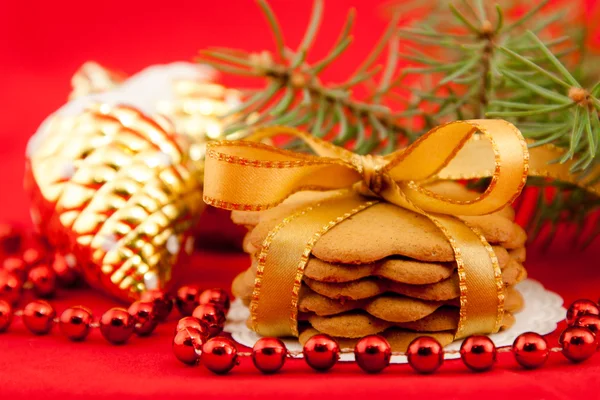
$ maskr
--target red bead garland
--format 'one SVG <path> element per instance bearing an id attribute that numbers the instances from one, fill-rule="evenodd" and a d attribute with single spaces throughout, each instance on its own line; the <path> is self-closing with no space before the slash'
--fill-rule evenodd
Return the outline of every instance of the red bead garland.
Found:
<path id="1" fill-rule="evenodd" d="M 43 335 L 50 332 L 54 324 L 54 318 L 56 317 L 56 313 L 53 307 L 48 302 L 39 300 L 30 303 L 24 308 L 22 317 L 25 325 L 32 333 L 39 335 Z"/>
<path id="2" fill-rule="evenodd" d="M 494 343 L 489 337 L 480 335 L 474 335 L 466 338 L 463 342 L 460 349 L 460 354 L 464 364 L 472 370 L 478 372 L 485 371 L 491 369 L 496 361 L 496 348 Z"/>
<path id="3" fill-rule="evenodd" d="M 432 373 L 439 369 L 443 363 L 444 359 L 444 355 L 443 348 L 439 342 L 434 338 L 427 336 L 415 338 L 409 345 L 406 353 L 408 362 L 415 371 L 424 374 Z"/>
<path id="4" fill-rule="evenodd" d="M 110 342 L 116 344 L 127 342 L 134 331 L 140 336 L 152 333 L 159 319 L 165 320 L 173 308 L 174 300 L 169 294 L 156 290 L 144 293 L 141 300 L 130 305 L 129 310 L 115 308 L 104 313 L 98 323 L 94 323 L 92 313 L 84 307 L 76 306 L 65 310 L 57 320 L 53 306 L 44 301 L 36 300 L 26 305 L 22 311 L 12 309 L 20 298 L 23 288 L 31 288 L 39 296 L 51 296 L 58 282 L 71 285 L 77 278 L 76 270 L 66 256 L 51 253 L 42 238 L 34 238 L 23 246 L 21 236 L 9 238 L 10 244 L 6 248 L 0 224 L 0 252 L 3 256 L 0 272 L 0 332 L 6 331 L 15 317 L 21 317 L 25 326 L 35 334 L 48 334 L 57 322 L 62 334 L 73 341 L 86 339 L 92 328 L 100 328 L 102 335 Z M 207 337 L 217 335 L 222 331 L 230 301 L 226 292 L 221 289 L 210 289 L 200 292 L 196 286 L 184 286 L 178 290 L 175 303 L 182 314 L 194 314 L 181 319 L 177 324 L 173 347 L 176 357 L 187 364 L 196 364 L 200 359 L 210 371 L 221 374 L 229 372 L 238 362 L 239 357 L 251 357 L 256 368 L 264 373 L 273 373 L 280 370 L 288 357 L 298 357 L 300 352 L 289 352 L 283 342 L 275 338 L 261 338 L 250 352 L 238 352 L 233 340 L 220 336 L 207 341 Z M 497 351 L 512 351 L 517 363 L 526 368 L 539 368 L 547 361 L 550 352 L 562 352 L 565 357 L 574 362 L 581 362 L 592 356 L 600 346 L 600 340 L 596 336 L 600 329 L 600 308 L 592 300 L 582 299 L 572 303 L 567 315 L 567 321 L 571 326 L 562 333 L 560 340 L 561 347 L 550 348 L 543 336 L 530 331 L 519 336 L 512 345 L 497 349 L 491 340 L 484 336 L 471 336 L 464 341 L 460 352 L 463 362 L 471 369 L 481 371 L 491 368 L 495 362 Z M 420 337 L 411 342 L 406 352 L 392 352 L 386 339 L 375 335 L 361 339 L 354 350 L 357 365 L 367 372 L 376 373 L 388 366 L 391 355 L 406 355 L 411 366 L 419 373 L 433 373 L 443 364 L 444 350 L 434 338 Z M 307 364 L 317 370 L 324 371 L 334 366 L 342 352 L 349 353 L 349 349 L 340 350 L 338 343 L 328 335 L 317 335 L 307 341 L 302 352 Z"/>
<path id="5" fill-rule="evenodd" d="M 213 304 L 219 306 L 223 309 L 226 314 L 230 307 L 230 302 L 228 294 L 222 289 L 218 288 L 214 288 L 203 291 L 199 296 L 198 300 L 199 304 Z"/>
<path id="6" fill-rule="evenodd" d="M 270 374 L 279 371 L 283 366 L 287 357 L 287 350 L 285 345 L 280 339 L 264 337 L 258 340 L 253 347 L 252 352 L 252 359 L 255 366 L 263 373 Z"/>
<path id="7" fill-rule="evenodd" d="M 28 275 L 28 280 L 33 286 L 33 290 L 38 297 L 47 298 L 51 297 L 54 295 L 56 288 L 56 275 L 49 265 L 42 263 L 30 268 Z"/>
<path id="8" fill-rule="evenodd" d="M 566 329 L 561 335 L 559 341 L 563 347 L 562 352 L 568 359 L 574 362 L 581 362 L 591 357 L 595 352 L 598 346 L 596 337 L 588 328 L 572 326 Z"/>
<path id="9" fill-rule="evenodd" d="M 306 363 L 312 368 L 318 371 L 326 371 L 332 368 L 338 361 L 340 352 L 340 348 L 337 342 L 327 334 L 317 334 L 306 341 L 303 347 L 303 353 Z"/>
<path id="10" fill-rule="evenodd" d="M 200 357 L 201 363 L 209 370 L 217 374 L 224 374 L 228 372 L 238 363 L 237 354 L 237 349 L 233 341 L 224 337 L 214 337 L 206 342 L 202 347 L 202 353 Z"/>
<path id="11" fill-rule="evenodd" d="M 183 317 L 191 316 L 195 308 L 200 304 L 199 301 L 200 289 L 196 286 L 185 285 L 181 287 L 177 290 L 175 300 L 175 304 L 178 310 Z"/>
<path id="12" fill-rule="evenodd" d="M 114 344 L 121 344 L 127 342 L 134 330 L 134 320 L 126 310 L 122 308 L 112 308 L 103 314 L 100 320 L 100 331 L 105 339 Z"/>
<path id="13" fill-rule="evenodd" d="M 0 333 L 6 331 L 10 325 L 12 321 L 13 316 L 13 312 L 12 307 L 10 303 L 4 300 L 0 300 Z"/>
<path id="14" fill-rule="evenodd" d="M 600 350 L 600 339 L 599 335 L 600 329 L 600 316 L 596 315 L 587 314 L 582 316 L 577 319 L 574 325 L 577 326 L 584 327 L 588 329 L 597 337 L 598 341 L 598 350 Z"/>
<path id="15" fill-rule="evenodd" d="M 140 302 L 148 302 L 153 303 L 154 307 L 155 317 L 158 322 L 162 322 L 166 320 L 173 308 L 173 298 L 169 294 L 164 292 L 160 290 L 150 290 L 143 293 L 140 297 Z"/>
<path id="16" fill-rule="evenodd" d="M 390 344 L 382 337 L 378 335 L 370 335 L 372 336 L 367 336 L 358 341 L 354 349 L 355 359 L 360 368 L 369 373 L 377 373 L 389 366 L 392 352 Z"/>
<path id="17" fill-rule="evenodd" d="M 82 306 L 77 306 L 66 309 L 60 317 L 59 326 L 60 330 L 65 336 L 74 341 L 82 341 L 87 337 L 90 331 L 90 326 L 93 319 L 91 311 Z"/>
<path id="18" fill-rule="evenodd" d="M 600 310 L 597 304 L 590 300 L 586 299 L 579 299 L 572 303 L 567 312 L 566 320 L 568 325 L 574 324 L 577 319 L 585 314 L 600 315 Z"/>
<path id="19" fill-rule="evenodd" d="M 154 303 L 138 301 L 132 303 L 128 309 L 128 313 L 134 320 L 134 332 L 140 336 L 146 336 L 151 334 L 157 326 L 158 322 L 155 315 L 154 307 Z"/>
<path id="20" fill-rule="evenodd" d="M 549 356 L 550 351 L 546 340 L 539 334 L 532 332 L 527 332 L 518 336 L 513 343 L 512 350 L 516 360 L 519 364 L 525 368 L 530 369 L 538 368 L 545 364 Z"/>
<path id="21" fill-rule="evenodd" d="M 222 308 L 216 305 L 212 304 L 201 304 L 195 308 L 192 314 L 192 316 L 207 323 L 209 330 L 209 334 L 211 338 L 217 335 L 222 331 L 226 318 L 225 314 Z"/>
<path id="22" fill-rule="evenodd" d="M 189 365 L 196 364 L 199 359 L 203 343 L 206 340 L 198 330 L 190 327 L 186 327 L 178 331 L 174 337 L 172 345 L 173 351 L 177 359 L 182 362 Z"/>
<path id="23" fill-rule="evenodd" d="M 0 270 L 0 300 L 5 300 L 10 303 L 14 305 L 19 299 L 21 295 L 22 289 L 22 282 L 19 278 L 14 272 L 10 272 L 2 270 Z"/>

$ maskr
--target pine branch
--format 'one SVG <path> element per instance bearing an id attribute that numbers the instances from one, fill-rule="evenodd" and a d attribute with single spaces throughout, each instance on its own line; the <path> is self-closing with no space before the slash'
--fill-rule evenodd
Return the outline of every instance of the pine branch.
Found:
<path id="1" fill-rule="evenodd" d="M 352 40 L 351 32 L 355 13 L 351 10 L 337 40 L 330 52 L 322 59 L 311 64 L 307 61 L 311 45 L 317 35 L 323 11 L 323 0 L 315 0 L 312 14 L 302 42 L 296 50 L 290 50 L 285 41 L 277 18 L 265 0 L 257 1 L 267 20 L 274 38 L 276 51 L 275 55 L 267 51 L 256 53 L 236 51 L 235 55 L 225 49 L 209 49 L 200 52 L 200 62 L 209 64 L 224 72 L 262 79 L 267 82 L 266 89 L 247 99 L 229 115 L 236 116 L 224 130 L 229 133 L 241 132 L 260 125 L 275 125 L 282 124 L 305 127 L 314 135 L 329 138 L 339 145 L 350 145 L 354 151 L 363 154 L 376 150 L 384 153 L 394 150 L 398 141 L 405 141 L 409 134 L 395 113 L 382 102 L 391 90 L 398 73 L 398 40 L 396 36 L 397 17 L 393 18 L 385 32 L 370 54 L 351 76 L 339 83 L 324 85 L 319 78 L 323 71 L 334 63 L 348 48 Z M 359 86 L 372 87 L 370 93 L 363 102 L 352 95 Z M 384 68 L 376 64 L 387 48 L 389 54 Z M 376 77 L 376 84 L 371 83 Z"/>

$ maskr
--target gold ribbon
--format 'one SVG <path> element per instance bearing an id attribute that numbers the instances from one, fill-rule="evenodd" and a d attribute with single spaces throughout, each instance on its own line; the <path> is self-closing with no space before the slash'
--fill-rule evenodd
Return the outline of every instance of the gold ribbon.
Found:
<path id="1" fill-rule="evenodd" d="M 498 261 L 493 250 L 481 233 L 456 217 L 463 215 L 483 215 L 499 210 L 512 202 L 524 187 L 529 167 L 529 154 L 526 142 L 517 128 L 504 120 L 472 120 L 454 122 L 436 127 L 407 148 L 386 156 L 360 156 L 292 128 L 272 127 L 259 130 L 247 141 L 224 141 L 209 143 L 207 147 L 204 201 L 214 206 L 232 210 L 258 211 L 274 207 L 292 194 L 302 190 L 331 190 L 331 197 L 285 218 L 265 239 L 258 257 L 258 268 L 251 308 L 253 327 L 259 334 L 273 336 L 297 336 L 297 300 L 305 264 L 316 241 L 327 231 L 350 216 L 371 206 L 381 199 L 421 214 L 429 218 L 446 237 L 453 249 L 458 271 L 460 291 L 460 315 L 456 338 L 478 333 L 498 332 L 504 314 L 504 288 Z M 490 184 L 484 192 L 468 200 L 452 198 L 428 189 L 426 185 L 441 179 L 461 179 L 491 176 Z M 291 152 L 262 144 L 257 141 L 283 133 L 295 136 L 311 147 L 317 156 Z M 559 171 L 548 172 L 543 162 L 534 162 L 538 169 L 535 174 L 552 176 Z M 549 149 L 539 149 L 540 159 L 548 153 Z M 559 168 L 561 174 L 567 166 Z"/>

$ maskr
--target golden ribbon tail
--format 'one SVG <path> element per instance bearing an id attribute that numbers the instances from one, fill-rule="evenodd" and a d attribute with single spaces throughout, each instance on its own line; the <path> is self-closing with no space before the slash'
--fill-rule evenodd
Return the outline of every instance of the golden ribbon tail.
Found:
<path id="1" fill-rule="evenodd" d="M 456 121 L 433 129 L 408 148 L 383 157 L 357 155 L 292 128 L 280 127 L 265 128 L 256 132 L 252 139 L 257 140 L 283 133 L 295 136 L 310 146 L 317 156 L 282 150 L 256 142 L 214 142 L 207 145 L 204 200 L 210 205 L 233 210 L 264 210 L 275 206 L 294 193 L 303 190 L 333 191 L 331 197 L 285 218 L 266 238 L 258 258 L 258 270 L 251 310 L 254 329 L 261 334 L 278 336 L 297 335 L 297 301 L 304 268 L 313 246 L 321 235 L 348 217 L 375 204 L 377 197 L 427 216 L 444 234 L 454 250 L 459 275 L 461 311 L 457 337 L 498 331 L 503 314 L 504 292 L 498 261 L 491 247 L 480 233 L 455 217 L 461 215 L 481 215 L 493 212 L 509 204 L 520 192 L 525 182 L 528 166 L 527 146 L 519 131 L 506 121 L 494 120 Z M 482 194 L 467 200 L 448 197 L 428 189 L 427 185 L 450 174 L 463 174 L 473 169 L 485 171 L 492 177 L 490 185 Z M 464 161 L 471 157 L 478 159 L 477 154 L 463 155 L 473 141 L 484 143 L 489 150 L 480 166 Z"/>

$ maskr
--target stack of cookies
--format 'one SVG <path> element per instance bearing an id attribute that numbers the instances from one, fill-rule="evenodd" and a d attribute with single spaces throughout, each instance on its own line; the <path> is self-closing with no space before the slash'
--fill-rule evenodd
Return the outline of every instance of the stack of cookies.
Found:
<path id="1" fill-rule="evenodd" d="M 359 338 L 372 334 L 380 334 L 388 340 L 395 351 L 403 351 L 416 336 L 428 335 L 436 338 L 444 346 L 453 340 L 459 317 L 459 286 L 453 250 L 443 235 L 426 217 L 391 204 L 381 202 L 357 214 L 334 227 L 319 239 L 306 266 L 299 298 L 300 341 L 303 343 L 315 334 L 326 333 L 336 338 L 342 347 L 353 347 Z M 501 327 L 505 329 L 514 324 L 514 314 L 523 307 L 523 298 L 513 286 L 527 276 L 524 267 L 526 234 L 514 221 L 514 211 L 508 207 L 489 215 L 460 217 L 471 225 L 479 228 L 496 253 L 506 289 L 505 312 Z M 261 212 L 232 212 L 234 223 L 246 226 L 249 230 L 244 242 L 244 250 L 252 256 L 252 266 L 236 278 L 233 284 L 233 293 L 248 305 L 251 300 L 257 268 L 256 258 L 267 235 L 281 220 L 295 211 L 331 196 L 328 192 L 299 192 L 274 209 Z M 436 184 L 435 191 L 466 199 L 474 195 L 456 183 Z"/>

